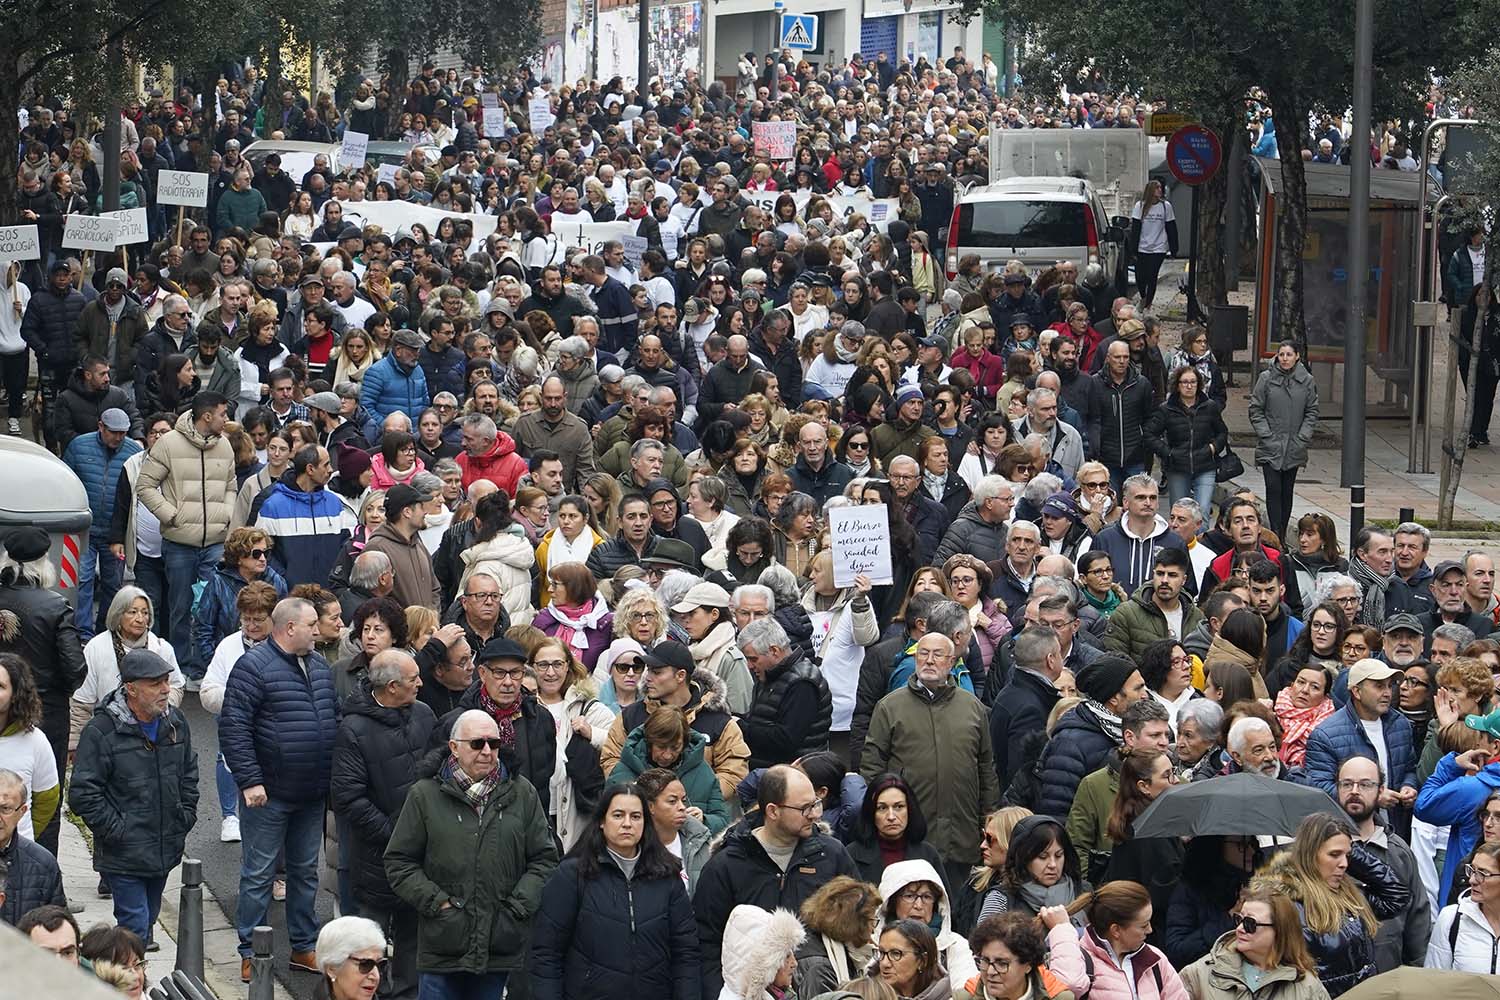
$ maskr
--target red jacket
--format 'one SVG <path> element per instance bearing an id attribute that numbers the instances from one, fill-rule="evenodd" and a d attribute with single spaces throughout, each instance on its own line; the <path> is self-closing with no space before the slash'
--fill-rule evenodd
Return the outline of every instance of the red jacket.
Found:
<path id="1" fill-rule="evenodd" d="M 1231 573 L 1235 550 L 1231 548 L 1218 556 L 1210 563 L 1209 569 L 1214 575 L 1217 581 L 1221 582 L 1228 579 Z M 1281 553 L 1277 550 L 1262 544 L 1260 548 L 1264 555 L 1276 565 L 1284 577 L 1285 569 L 1282 562 Z"/>
<path id="2" fill-rule="evenodd" d="M 499 431 L 494 445 L 483 456 L 471 457 L 465 450 L 456 459 L 463 473 L 462 483 L 465 490 L 477 479 L 489 479 L 513 499 L 520 479 L 529 469 L 528 463 L 517 454 L 514 440 L 505 431 Z"/>
<path id="3" fill-rule="evenodd" d="M 1001 358 L 986 349 L 982 349 L 978 356 L 971 355 L 965 346 L 954 353 L 950 361 L 952 368 L 964 368 L 970 372 L 984 397 L 994 399 L 999 387 L 1006 379 L 1005 365 Z"/>

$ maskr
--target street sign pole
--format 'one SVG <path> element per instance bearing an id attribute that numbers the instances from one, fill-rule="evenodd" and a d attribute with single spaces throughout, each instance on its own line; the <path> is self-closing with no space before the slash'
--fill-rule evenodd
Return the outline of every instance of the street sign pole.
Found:
<path id="1" fill-rule="evenodd" d="M 1168 168 L 1176 179 L 1192 188 L 1192 221 L 1189 249 L 1189 277 L 1187 289 L 1187 317 L 1189 321 L 1200 322 L 1206 318 L 1198 300 L 1196 289 L 1199 262 L 1201 185 L 1214 176 L 1222 163 L 1222 147 L 1216 134 L 1202 125 L 1188 124 L 1175 131 L 1168 140 L 1167 159 Z"/>
<path id="2" fill-rule="evenodd" d="M 1355 16 L 1354 62 L 1350 172 L 1348 268 L 1342 420 L 1343 439 L 1341 485 L 1350 490 L 1349 538 L 1353 540 L 1365 523 L 1365 412 L 1367 379 L 1365 349 L 1366 327 L 1366 286 L 1368 267 L 1367 249 L 1371 167 L 1368 149 L 1371 129 L 1373 24 L 1374 0 L 1357 0 Z M 1418 229 L 1424 205 L 1418 205 Z"/>
<path id="3" fill-rule="evenodd" d="M 1196 290 L 1199 262 L 1201 185 L 1194 185 L 1192 189 L 1191 208 L 1193 219 L 1190 236 L 1189 263 L 1189 278 L 1186 291 L 1187 303 L 1187 318 L 1189 322 L 1200 322 L 1207 319 L 1199 304 Z"/>

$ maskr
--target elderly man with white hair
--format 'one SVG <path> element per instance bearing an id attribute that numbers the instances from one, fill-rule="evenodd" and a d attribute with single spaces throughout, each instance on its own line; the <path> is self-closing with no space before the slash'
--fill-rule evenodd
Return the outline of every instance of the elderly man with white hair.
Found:
<path id="1" fill-rule="evenodd" d="M 585 336 L 576 334 L 562 340 L 558 347 L 556 373 L 562 380 L 566 389 L 566 406 L 569 411 L 576 414 L 595 394 L 599 386 L 599 380 L 593 356 L 594 352 Z"/>
<path id="2" fill-rule="evenodd" d="M 1027 395 L 1027 412 L 1016 428 L 1017 435 L 1023 438 L 1033 434 L 1041 435 L 1045 439 L 1051 460 L 1057 464 L 1066 479 L 1074 480 L 1085 459 L 1082 437 L 1078 430 L 1059 418 L 1059 394 L 1052 389 L 1037 387 Z M 1047 467 L 1041 465 L 1039 472 Z"/>
<path id="3" fill-rule="evenodd" d="M 499 997 L 511 973 L 524 969 L 532 920 L 540 905 L 542 889 L 559 862 L 544 807 L 529 781 L 519 780 L 514 770 L 515 732 L 508 724 L 509 742 L 503 737 L 497 719 L 485 710 L 471 709 L 456 715 L 436 774 L 418 780 L 410 789 L 385 851 L 385 869 L 396 895 L 419 914 L 417 965 L 422 984 L 419 996 Z"/>
<path id="4" fill-rule="evenodd" d="M 1239 719 L 1229 728 L 1227 750 L 1234 766 L 1231 770 L 1258 773 L 1271 778 L 1287 778 L 1285 766 L 1279 757 L 1277 744 L 1271 726 L 1263 720 L 1252 716 Z"/>
<path id="5" fill-rule="evenodd" d="M 1005 557 L 1007 527 L 1011 519 L 1015 500 L 1011 485 L 1003 476 L 992 474 L 981 478 L 973 488 L 971 502 L 963 508 L 948 529 L 932 558 L 932 565 L 942 565 L 955 553 L 966 552 L 985 562 L 997 561 Z"/>
<path id="6" fill-rule="evenodd" d="M 331 294 L 333 307 L 343 316 L 347 329 L 363 329 L 365 321 L 376 312 L 376 308 L 371 302 L 357 295 L 358 279 L 352 271 L 339 270 L 331 278 Z"/>

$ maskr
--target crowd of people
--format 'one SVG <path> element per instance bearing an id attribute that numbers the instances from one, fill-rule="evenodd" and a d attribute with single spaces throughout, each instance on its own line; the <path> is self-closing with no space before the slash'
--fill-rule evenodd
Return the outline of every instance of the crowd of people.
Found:
<path id="1" fill-rule="evenodd" d="M 984 133 L 1028 119 L 961 50 L 940 66 L 857 59 L 833 73 L 773 56 L 734 90 L 690 80 L 641 100 L 617 80 L 550 92 L 555 124 L 533 133 L 525 110 L 538 80 L 424 71 L 403 90 L 361 80 L 344 107 L 268 90 L 253 72 L 127 107 L 121 173 L 154 219 L 152 244 L 85 269 L 59 246 L 61 208 L 87 211 L 100 184 L 87 139 L 58 107 L 30 113 L 21 194 L 42 225 L 43 261 L 7 272 L 0 338 L 12 433 L 18 433 L 34 353 L 39 434 L 85 485 L 93 517 L 74 604 L 60 595 L 44 529 L 11 530 L 0 559 L 0 916 L 52 952 L 140 994 L 164 885 L 199 817 L 199 775 L 212 769 L 221 840 L 242 845 L 235 923 L 247 981 L 254 926 L 285 924 L 292 969 L 321 977 L 329 996 L 581 1000 L 652 992 L 679 1000 L 1007 1000 L 1079 998 L 1319 1000 L 1402 965 L 1494 973 L 1500 930 L 1500 648 L 1493 558 L 1481 550 L 1429 567 L 1429 531 L 1415 522 L 1341 538 L 1326 514 L 1294 512 L 1294 488 L 1319 420 L 1317 386 L 1293 343 L 1282 343 L 1248 398 L 1259 484 L 1229 445 L 1226 380 L 1201 328 L 1174 332 L 1094 262 L 1063 260 L 1041 271 L 941 259 L 957 179 L 984 175 Z M 1135 837 L 1155 801 L 1244 773 L 1328 793 L 1294 830 Z M 320 160 L 303 178 L 243 157 L 255 137 L 331 140 L 334 125 L 423 144 L 390 178 Z M 84 823 L 118 925 L 79 933 L 54 860 L 63 804 Z M 845 575 L 829 540 L 829 512 L 844 505 L 884 508 L 891 576 Z M 207 154 L 210 205 L 176 229 L 153 200 L 156 171 Z M 1094 127 L 1130 127 L 1140 103 L 1090 94 L 1067 110 Z M 801 123 L 790 162 L 756 153 L 749 124 L 775 117 Z M 635 238 L 572 248 L 551 230 L 571 221 L 634 223 Z M 365 199 L 441 213 L 393 231 L 354 222 Z M 196 756 L 181 701 L 194 697 L 217 719 L 217 759 Z M 827 196 L 896 200 L 893 218 L 837 213 Z M 507 113 L 505 134 L 480 137 L 487 94 Z M 322 883 L 341 915 L 320 928 L 314 903 Z M 1162 264 L 1136 231 L 1141 275 Z"/>

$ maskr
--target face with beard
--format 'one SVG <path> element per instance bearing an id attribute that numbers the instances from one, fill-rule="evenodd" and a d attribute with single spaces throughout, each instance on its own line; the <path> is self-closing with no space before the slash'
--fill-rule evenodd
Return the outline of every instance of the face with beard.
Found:
<path id="1" fill-rule="evenodd" d="M 1274 779 L 1280 772 L 1280 761 L 1277 755 L 1277 745 L 1269 726 L 1262 722 L 1256 726 L 1248 726 L 1240 733 L 1231 733 L 1230 744 L 1230 755 L 1241 770 L 1257 772 Z"/>
<path id="2" fill-rule="evenodd" d="M 1058 337 L 1054 342 L 1054 351 L 1053 358 L 1054 368 L 1061 373 L 1072 373 L 1078 369 L 1079 353 L 1077 344 L 1066 337 Z"/>
<path id="3" fill-rule="evenodd" d="M 1354 823 L 1361 824 L 1373 814 L 1377 808 L 1380 785 L 1380 774 L 1378 764 L 1366 757 L 1355 757 L 1346 761 L 1338 771 L 1336 785 L 1338 803 Z"/>

